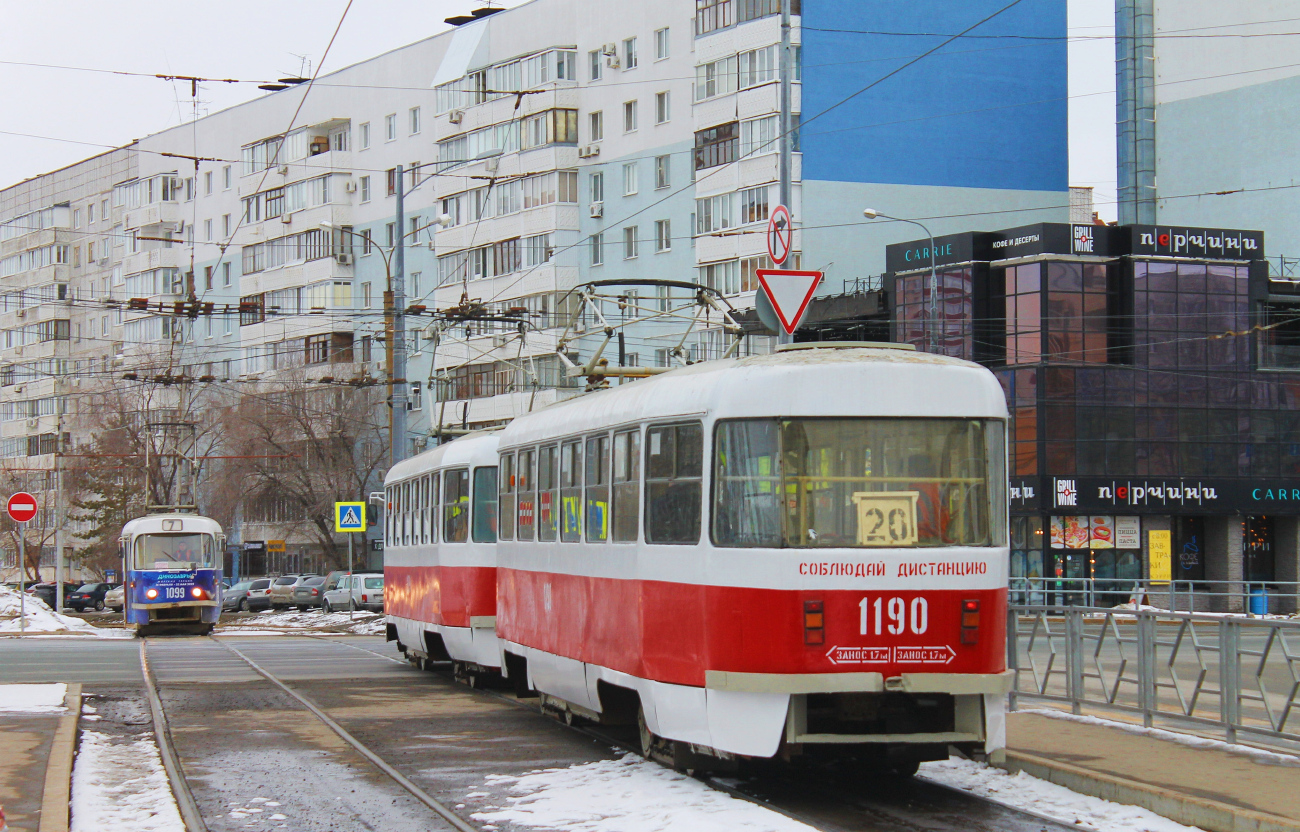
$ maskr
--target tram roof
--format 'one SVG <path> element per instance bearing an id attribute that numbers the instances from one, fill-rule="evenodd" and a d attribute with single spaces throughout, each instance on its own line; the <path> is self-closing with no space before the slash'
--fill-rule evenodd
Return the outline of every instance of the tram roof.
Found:
<path id="1" fill-rule="evenodd" d="M 389 469 L 384 479 L 386 485 L 426 472 L 457 465 L 483 465 L 494 466 L 498 463 L 496 453 L 500 435 L 499 430 L 473 432 L 404 460 Z"/>
<path id="2" fill-rule="evenodd" d="M 704 362 L 565 401 L 515 419 L 499 434 L 501 447 L 512 447 L 625 424 L 681 418 L 865 417 L 934 417 L 1007 418 L 1007 408 L 1002 387 L 990 371 L 975 363 L 939 355 L 888 348 L 836 348 L 788 349 L 767 355 Z"/>
<path id="3" fill-rule="evenodd" d="M 224 531 L 218 522 L 208 517 L 189 513 L 175 513 L 169 512 L 142 516 L 129 521 L 124 526 L 122 532 L 123 537 L 135 534 L 160 532 L 164 531 L 163 520 L 179 520 L 183 522 L 179 528 L 181 533 L 207 533 L 220 534 Z M 171 529 L 166 529 L 167 533 L 176 533 Z"/>

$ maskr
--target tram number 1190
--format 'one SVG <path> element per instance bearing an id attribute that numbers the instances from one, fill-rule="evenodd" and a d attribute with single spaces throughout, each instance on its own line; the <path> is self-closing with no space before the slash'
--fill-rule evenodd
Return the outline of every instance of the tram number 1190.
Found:
<path id="1" fill-rule="evenodd" d="M 910 605 L 901 597 L 884 598 L 880 597 L 874 598 L 864 597 L 860 602 L 860 635 L 881 635 L 887 632 L 893 635 L 899 635 L 909 630 L 914 635 L 924 634 L 928 627 L 928 600 L 919 596 L 912 599 Z"/>

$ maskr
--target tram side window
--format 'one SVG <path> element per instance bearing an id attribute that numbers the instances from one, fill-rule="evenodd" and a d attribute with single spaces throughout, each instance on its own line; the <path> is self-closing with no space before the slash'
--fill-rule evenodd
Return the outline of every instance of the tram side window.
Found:
<path id="1" fill-rule="evenodd" d="M 499 456 L 500 466 L 499 489 L 499 514 L 501 521 L 499 532 L 500 539 L 509 540 L 514 538 L 515 496 L 516 481 L 514 453 L 504 453 Z"/>
<path id="2" fill-rule="evenodd" d="M 517 539 L 521 541 L 532 541 L 534 537 L 535 490 L 536 486 L 534 469 L 536 453 L 535 448 L 518 451 L 516 475 L 517 479 Z"/>
<path id="3" fill-rule="evenodd" d="M 401 541 L 403 545 L 410 545 L 411 541 L 412 495 L 412 483 L 408 481 L 401 484 L 402 494 L 402 520 Z"/>
<path id="4" fill-rule="evenodd" d="M 415 486 L 417 497 L 412 506 L 413 524 L 414 529 L 413 538 L 413 543 L 419 545 L 427 543 L 427 531 L 424 521 L 424 508 L 427 503 L 428 493 L 427 485 L 428 481 L 427 476 L 422 476 L 415 481 Z"/>
<path id="5" fill-rule="evenodd" d="M 582 442 L 565 442 L 561 447 L 560 460 L 560 537 L 562 542 L 577 542 L 581 541 L 582 517 Z"/>
<path id="6" fill-rule="evenodd" d="M 428 530 L 428 543 L 437 543 L 439 538 L 437 517 L 439 506 L 441 473 L 430 474 L 428 500 L 424 508 L 425 520 Z"/>
<path id="7" fill-rule="evenodd" d="M 393 502 L 394 498 L 392 486 L 387 486 L 385 490 L 384 533 L 385 542 L 391 545 L 392 537 L 392 532 Z"/>
<path id="8" fill-rule="evenodd" d="M 498 535 L 497 493 L 498 483 L 498 467 L 477 467 L 474 472 L 473 541 L 481 543 L 495 543 Z"/>
<path id="9" fill-rule="evenodd" d="M 606 434 L 588 438 L 586 444 L 586 500 L 585 511 L 588 542 L 603 542 L 608 539 L 610 518 L 609 505 L 609 438 Z"/>
<path id="10" fill-rule="evenodd" d="M 537 539 L 543 542 L 554 542 L 557 538 L 559 514 L 556 509 L 559 504 L 557 491 L 558 485 L 558 475 L 557 466 L 559 454 L 557 445 L 539 448 L 538 457 L 537 482 L 538 486 L 537 505 Z"/>
<path id="11" fill-rule="evenodd" d="M 443 507 L 444 541 L 450 543 L 462 543 L 467 541 L 469 526 L 469 473 L 467 469 L 452 469 L 444 473 L 444 496 Z"/>
<path id="12" fill-rule="evenodd" d="M 749 547 L 781 547 L 781 522 L 778 425 L 773 421 L 721 422 L 716 432 L 714 538 L 719 544 Z"/>
<path id="13" fill-rule="evenodd" d="M 638 535 L 640 476 L 640 431 L 628 431 L 615 434 L 613 445 L 613 494 L 613 518 L 612 539 L 617 542 L 636 542 Z"/>
<path id="14" fill-rule="evenodd" d="M 683 424 L 651 427 L 646 432 L 646 480 L 645 519 L 646 542 L 662 544 L 698 544 L 700 533 L 702 494 L 703 431 L 701 423 Z"/>

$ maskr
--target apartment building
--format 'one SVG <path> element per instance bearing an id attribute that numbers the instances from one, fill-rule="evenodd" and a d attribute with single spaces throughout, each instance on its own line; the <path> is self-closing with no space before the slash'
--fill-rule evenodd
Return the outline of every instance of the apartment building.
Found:
<path id="1" fill-rule="evenodd" d="M 154 135 L 68 170 L 100 170 L 83 185 L 58 171 L 0 193 L 0 224 L 47 210 L 60 229 L 41 233 L 67 242 L 71 263 L 13 265 L 3 287 L 28 285 L 43 268 L 74 292 L 97 292 L 120 303 L 98 310 L 80 303 L 66 324 L 72 375 L 94 371 L 116 379 L 142 366 L 251 393 L 288 372 L 315 382 L 367 379 L 386 382 L 384 298 L 395 273 L 394 247 L 403 247 L 405 304 L 427 312 L 407 316 L 408 430 L 395 440 L 410 454 L 447 429 L 492 425 L 577 391 L 555 351 L 573 304 L 570 290 L 593 281 L 667 279 L 710 286 L 738 310 L 753 308 L 756 270 L 769 265 L 762 231 L 778 199 L 780 20 L 778 0 L 680 0 L 630 4 L 594 0 L 534 0 L 514 8 L 456 18 L 452 29 L 344 69 Z M 884 245 L 915 236 L 907 224 L 862 219 L 862 208 L 924 222 L 936 233 L 1067 219 L 1064 0 L 1025 4 L 984 23 L 988 33 L 1015 40 L 1015 49 L 994 50 L 951 36 L 997 10 L 984 0 L 949 9 L 882 9 L 842 0 L 795 0 L 792 31 L 792 210 L 797 230 L 792 263 L 826 271 L 822 292 L 834 294 L 884 270 Z M 715 316 L 685 337 L 681 327 L 656 320 L 624 332 L 618 362 L 666 366 L 680 343 L 684 360 L 718 357 L 727 343 Z M 606 314 L 625 317 L 674 300 L 652 287 L 631 286 Z M 427 314 L 467 302 L 488 313 L 526 314 L 527 325 Z M 566 345 L 581 361 L 605 335 L 587 330 Z M 5 423 L 5 442 L 29 442 L 46 427 Z M 263 528 L 244 528 L 244 539 L 270 539 L 278 533 L 269 517 Z M 201 306 L 195 317 L 158 313 L 192 299 Z M 81 222 L 105 235 L 72 247 Z M 0 385 L 0 405 L 33 398 Z M 396 215 L 399 165 L 406 212 L 399 227 Z M 754 334 L 744 349 L 764 351 L 770 338 Z"/>

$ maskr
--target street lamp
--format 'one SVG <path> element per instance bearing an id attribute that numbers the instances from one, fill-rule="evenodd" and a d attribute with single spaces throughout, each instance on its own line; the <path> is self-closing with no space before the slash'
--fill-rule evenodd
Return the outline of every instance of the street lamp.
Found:
<path id="1" fill-rule="evenodd" d="M 396 237 L 391 247 L 375 246 L 379 251 L 385 267 L 386 289 L 384 296 L 386 370 L 390 408 L 390 464 L 394 465 L 405 458 L 406 416 L 406 368 L 404 276 L 403 272 L 405 239 L 435 226 L 445 228 L 451 224 L 452 218 L 446 214 L 440 214 L 433 222 Z M 339 232 L 368 241 L 366 236 L 323 220 L 319 225 L 322 229 Z M 397 175 L 400 183 L 402 172 L 399 166 Z M 397 262 L 396 275 L 393 268 L 394 258 Z M 398 209 L 399 223 L 403 213 Z"/>
<path id="2" fill-rule="evenodd" d="M 932 351 L 934 346 L 935 334 L 934 330 L 937 312 L 937 285 L 934 238 L 928 227 L 919 221 L 887 215 L 871 208 L 865 208 L 862 215 L 868 220 L 880 218 L 908 223 L 920 227 L 926 234 L 929 239 L 930 279 L 929 292 L 929 324 L 926 329 L 927 335 L 927 351 Z"/>

